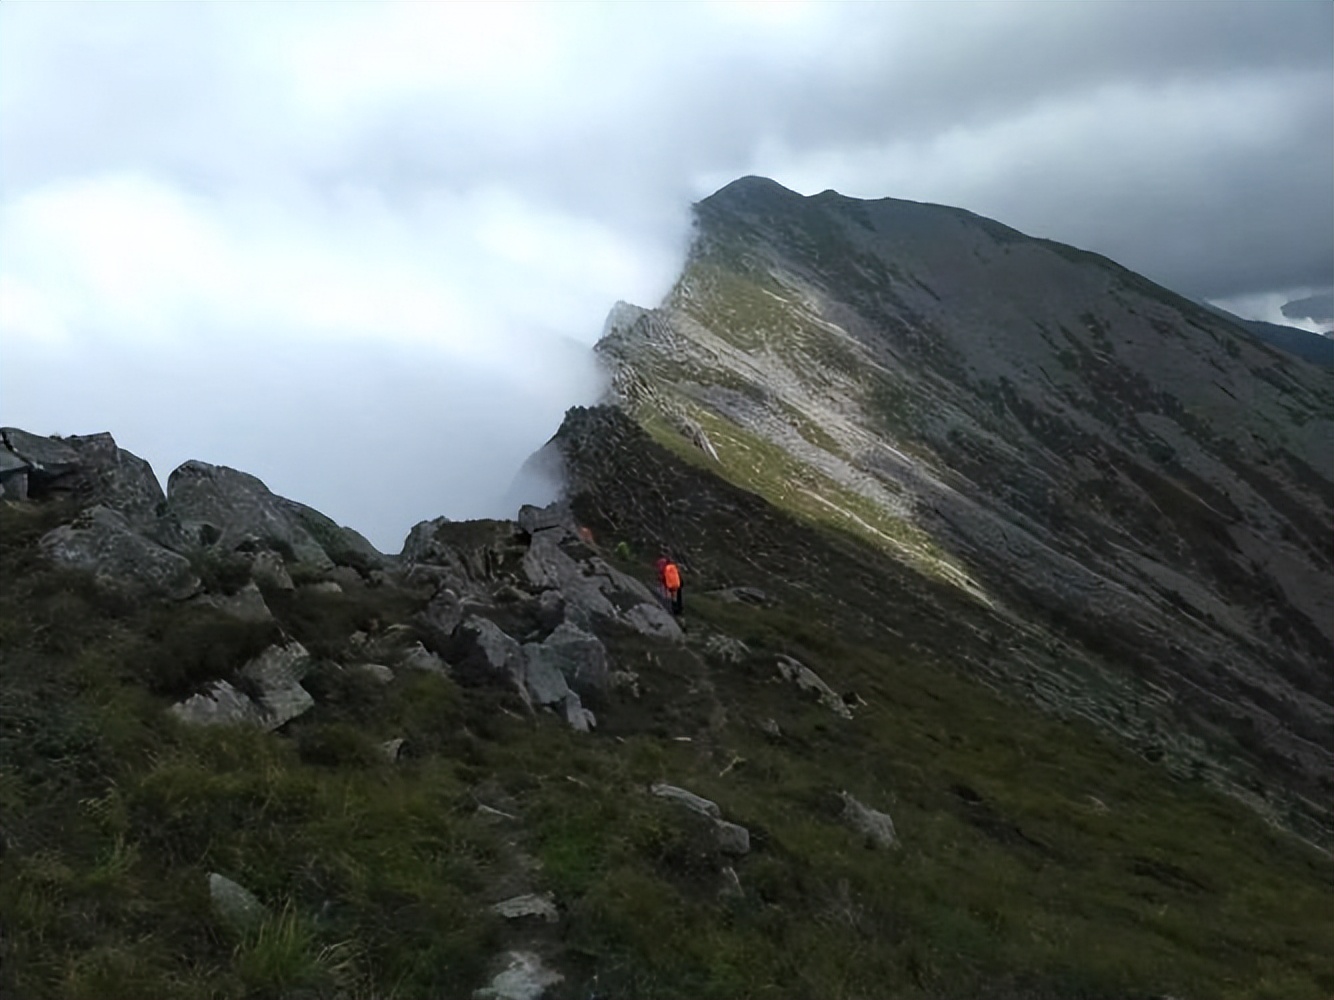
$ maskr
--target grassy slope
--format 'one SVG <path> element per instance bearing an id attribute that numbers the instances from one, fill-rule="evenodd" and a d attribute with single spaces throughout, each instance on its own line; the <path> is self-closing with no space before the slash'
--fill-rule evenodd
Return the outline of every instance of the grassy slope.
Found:
<path id="1" fill-rule="evenodd" d="M 639 672 L 643 696 L 597 705 L 602 729 L 586 738 L 549 719 L 506 714 L 507 695 L 427 675 L 403 676 L 385 689 L 324 668 L 308 681 L 321 704 L 283 735 L 183 729 L 163 708 L 202 678 L 225 675 L 272 637 L 272 629 L 110 598 L 85 579 L 48 570 L 33 543 L 63 512 L 0 507 L 0 805 L 6 850 L 0 864 L 5 997 L 465 996 L 483 981 L 486 959 L 516 933 L 484 910 L 522 850 L 541 861 L 538 885 L 554 890 L 565 911 L 558 929 L 537 931 L 569 977 L 560 996 L 706 997 L 1037 996 L 1325 997 L 1334 989 L 1334 865 L 1266 827 L 1234 803 L 1166 776 L 1077 723 L 1062 723 L 1003 701 L 916 641 L 892 642 L 877 627 L 851 628 L 848 608 L 881 595 L 892 627 L 949 628 L 903 591 L 841 591 L 835 583 L 875 558 L 856 543 L 710 485 L 662 450 L 645 445 L 628 486 L 682 488 L 663 477 L 685 477 L 713 499 L 663 521 L 692 558 L 691 633 L 725 632 L 747 641 L 752 654 L 732 664 L 626 634 L 607 637 L 616 665 Z M 414 596 L 371 590 L 349 595 L 268 595 L 287 632 L 331 655 L 352 630 L 406 617 Z M 735 864 L 745 896 L 720 897 L 722 859 L 704 830 L 642 789 L 662 778 L 711 797 L 753 833 L 753 853 Z M 855 689 L 868 704 L 847 724 L 773 680 L 772 652 L 797 654 L 839 690 Z M 233 935 L 209 916 L 203 874 L 213 869 L 238 879 L 270 905 L 273 917 L 250 935 Z M 904 849 L 874 851 L 836 820 L 840 789 L 894 814 Z M 591 517 L 605 550 L 626 540 L 635 572 L 654 554 L 640 522 L 602 523 Z M 696 592 L 731 581 L 765 586 L 783 600 L 770 610 L 724 604 Z M 523 819 L 514 832 L 481 821 L 477 802 L 500 803 Z M 395 767 L 378 760 L 376 740 L 406 736 L 411 757 Z M 827 594 L 802 589 L 791 567 L 805 565 Z M 759 729 L 762 719 L 777 721 L 781 739 Z"/>

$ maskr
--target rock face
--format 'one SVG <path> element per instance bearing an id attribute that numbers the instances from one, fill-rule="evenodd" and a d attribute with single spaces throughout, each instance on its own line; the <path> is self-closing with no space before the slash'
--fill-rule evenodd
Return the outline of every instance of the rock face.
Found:
<path id="1" fill-rule="evenodd" d="M 41 539 L 42 552 L 55 564 L 68 568 L 89 571 L 102 579 L 155 595 L 180 600 L 191 596 L 199 590 L 201 584 L 186 558 L 152 541 L 134 528 L 121 513 L 99 505 L 86 510 L 73 523 L 56 528 Z"/>
<path id="2" fill-rule="evenodd" d="M 1204 756 L 1238 795 L 1260 783 L 1285 799 L 1270 815 L 1308 814 L 1334 787 L 1334 508 L 1334 392 L 1329 373 L 1259 342 L 1240 326 L 1098 256 L 1028 236 L 965 211 L 895 200 L 859 201 L 829 192 L 805 198 L 763 179 L 747 177 L 697 205 L 697 235 L 683 275 L 658 309 L 615 308 L 598 349 L 612 375 L 614 400 L 624 411 L 716 460 L 727 476 L 776 504 L 873 544 L 932 585 L 950 586 L 977 607 L 973 628 L 999 636 L 1036 628 L 977 662 L 976 669 L 1057 712 L 1081 714 L 1135 746 L 1157 746 L 1168 766 L 1185 775 Z M 594 451 L 617 451 L 622 430 L 580 416 L 558 435 L 575 505 Z M 598 503 L 651 538 L 693 503 L 676 493 L 673 508 L 644 489 L 621 497 L 602 479 Z M 780 455 L 781 464 L 755 461 L 756 454 Z M 707 448 L 692 427 L 708 428 Z"/>
<path id="3" fill-rule="evenodd" d="M 248 544 L 279 552 L 296 563 L 317 571 L 330 571 L 336 563 L 368 568 L 382 567 L 386 560 L 365 539 L 350 529 L 342 528 L 312 509 L 273 494 L 256 477 L 225 467 L 194 461 L 184 463 L 169 477 L 166 511 L 189 545 L 231 552 Z"/>

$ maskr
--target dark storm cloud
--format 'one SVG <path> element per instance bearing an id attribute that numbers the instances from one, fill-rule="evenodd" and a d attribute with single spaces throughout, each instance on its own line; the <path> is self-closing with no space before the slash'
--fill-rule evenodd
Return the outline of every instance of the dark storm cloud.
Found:
<path id="1" fill-rule="evenodd" d="M 593 399 L 599 386 L 588 358 L 569 345 L 591 343 L 617 297 L 651 304 L 668 289 L 688 241 L 688 204 L 743 173 L 763 173 L 801 191 L 903 197 L 963 206 L 1030 232 L 1099 251 L 1172 287 L 1274 320 L 1282 303 L 1328 289 L 1334 274 L 1334 4 L 1270 3 L 821 4 L 0 5 L 0 420 L 71 433 L 107 427 L 166 471 L 186 456 L 238 464 L 393 547 L 415 517 L 487 512 L 520 459 L 553 431 L 563 405 Z M 383 474 L 348 477 L 347 454 L 372 465 Z"/>

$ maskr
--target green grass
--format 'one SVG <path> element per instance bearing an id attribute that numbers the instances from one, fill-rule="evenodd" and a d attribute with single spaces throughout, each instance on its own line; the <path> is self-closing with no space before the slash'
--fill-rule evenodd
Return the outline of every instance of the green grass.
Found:
<path id="1" fill-rule="evenodd" d="M 486 980 L 488 958 L 527 933 L 544 939 L 567 978 L 555 996 L 709 997 L 1061 997 L 1326 998 L 1334 988 L 1334 865 L 1198 783 L 1179 782 L 1078 722 L 1064 722 L 1000 699 L 944 653 L 845 625 L 856 582 L 841 561 L 859 551 L 829 534 L 724 505 L 697 525 L 720 538 L 728 521 L 763 534 L 764 561 L 698 562 L 687 607 L 692 636 L 722 632 L 745 641 L 752 653 L 738 664 L 617 630 L 606 637 L 614 664 L 638 672 L 642 694 L 591 699 L 601 727 L 584 737 L 550 716 L 509 715 L 506 693 L 411 673 L 384 687 L 323 661 L 306 680 L 319 705 L 281 733 L 180 727 L 164 709 L 187 685 L 236 670 L 258 642 L 252 625 L 120 600 L 80 576 L 53 572 L 34 555 L 34 541 L 67 511 L 0 507 L 0 711 L 0 806 L 6 849 L 0 860 L 0 916 L 6 929 L 2 990 L 17 997 L 464 997 Z M 338 594 L 266 594 L 287 633 L 333 658 L 353 630 L 409 618 L 422 596 L 383 588 Z M 554 891 L 563 913 L 558 927 L 515 930 L 485 909 L 523 854 L 536 860 L 528 888 Z M 750 855 L 725 859 L 702 820 L 646 793 L 660 779 L 712 798 L 753 836 Z M 839 691 L 856 691 L 866 703 L 848 723 L 775 680 L 775 653 L 797 655 Z M 210 870 L 240 881 L 268 907 L 268 919 L 248 933 L 235 933 L 211 914 L 205 879 Z M 903 848 L 876 851 L 838 819 L 841 790 L 893 815 Z M 742 569 L 780 600 L 764 610 L 721 602 L 702 593 Z M 652 545 L 598 526 L 605 553 L 647 578 Z M 782 557 L 795 559 L 822 588 L 797 599 L 779 576 Z M 400 736 L 408 742 L 396 766 L 378 756 L 377 743 Z M 476 812 L 484 801 L 518 818 L 494 825 Z M 743 895 L 724 893 L 726 865 L 735 868 Z M 895 610 L 930 625 L 921 612 L 897 600 Z"/>

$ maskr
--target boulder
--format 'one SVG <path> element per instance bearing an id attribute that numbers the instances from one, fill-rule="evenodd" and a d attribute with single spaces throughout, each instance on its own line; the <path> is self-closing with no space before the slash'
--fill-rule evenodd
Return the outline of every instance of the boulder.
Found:
<path id="1" fill-rule="evenodd" d="M 577 525 L 567 502 L 557 501 L 541 508 L 526 504 L 519 509 L 517 520 L 520 530 L 530 535 L 543 531 L 553 530 L 558 532 L 560 537 L 577 534 Z"/>
<path id="2" fill-rule="evenodd" d="M 287 570 L 281 555 L 272 551 L 265 550 L 254 553 L 250 566 L 251 579 L 256 583 L 280 590 L 289 591 L 295 590 L 295 586 Z"/>
<path id="3" fill-rule="evenodd" d="M 540 1000 L 546 995 L 548 988 L 564 982 L 564 976 L 546 967 L 538 954 L 528 951 L 509 951 L 502 957 L 503 967 L 493 978 L 488 986 L 474 991 L 472 1000 Z"/>
<path id="4" fill-rule="evenodd" d="M 405 742 L 405 738 L 395 738 L 378 744 L 381 752 L 390 763 L 396 762 L 399 758 L 401 749 Z"/>
<path id="5" fill-rule="evenodd" d="M 566 603 L 563 595 L 558 590 L 546 590 L 541 593 L 538 600 L 536 615 L 539 626 L 545 630 L 553 630 L 566 620 Z"/>
<path id="6" fill-rule="evenodd" d="M 783 679 L 793 683 L 803 692 L 813 695 L 820 703 L 840 717 L 846 719 L 852 719 L 852 713 L 844 699 L 824 682 L 815 672 L 798 661 L 786 655 L 778 655 L 777 666 L 780 675 Z"/>
<path id="7" fill-rule="evenodd" d="M 456 630 L 463 620 L 464 614 L 463 604 L 456 592 L 448 587 L 443 587 L 436 592 L 427 605 L 415 618 L 414 622 L 422 633 L 435 649 L 448 650 Z"/>
<path id="8" fill-rule="evenodd" d="M 684 641 L 684 634 L 679 625 L 670 613 L 656 603 L 642 603 L 633 607 L 621 615 L 621 620 L 642 634 L 674 642 Z"/>
<path id="9" fill-rule="evenodd" d="M 77 452 L 61 439 L 36 435 L 17 428 L 0 428 L 0 440 L 11 459 L 5 460 L 10 476 L 22 476 L 24 499 L 29 492 L 37 493 L 49 488 L 64 488 L 74 486 L 74 478 L 82 463 Z"/>
<path id="10" fill-rule="evenodd" d="M 473 614 L 459 626 L 459 636 L 464 650 L 458 665 L 461 674 L 465 679 L 469 676 L 485 679 L 501 678 L 509 681 L 523 696 L 525 701 L 529 700 L 525 678 L 525 657 L 520 644 L 488 619 Z"/>
<path id="11" fill-rule="evenodd" d="M 249 698 L 226 681 L 217 681 L 212 683 L 201 693 L 196 694 L 172 706 L 170 710 L 181 721 L 194 725 L 247 725 L 262 726 L 265 720 L 263 711 Z"/>
<path id="12" fill-rule="evenodd" d="M 707 819 L 711 824 L 718 849 L 724 853 L 735 855 L 743 855 L 749 852 L 750 846 L 749 832 L 745 827 L 722 819 L 720 810 L 717 804 L 679 787 L 659 782 L 650 787 L 651 794 L 674 802 Z"/>
<path id="13" fill-rule="evenodd" d="M 59 566 L 93 572 L 99 579 L 154 595 L 183 600 L 199 591 L 201 584 L 186 558 L 159 545 L 135 530 L 123 515 L 100 504 L 87 510 L 69 524 L 60 526 L 43 536 L 39 544 L 46 557 Z"/>
<path id="14" fill-rule="evenodd" d="M 721 818 L 721 813 L 717 804 L 679 787 L 659 782 L 650 787 L 651 794 L 679 804 L 701 815 L 716 820 Z"/>
<path id="15" fill-rule="evenodd" d="M 140 528 L 149 528 L 157 522 L 165 497 L 158 479 L 147 461 L 118 447 L 109 432 L 83 436 L 71 436 L 62 442 L 78 455 L 80 487 L 92 501 L 118 511 L 132 524 Z"/>
<path id="16" fill-rule="evenodd" d="M 567 723 L 578 732 L 587 733 L 596 727 L 596 719 L 594 713 L 582 706 L 581 702 L 577 693 L 570 691 L 563 702 L 564 713 Z"/>
<path id="17" fill-rule="evenodd" d="M 271 646 L 240 669 L 239 675 L 257 688 L 256 700 L 264 714 L 263 727 L 270 730 L 276 729 L 310 709 L 314 704 L 313 698 L 299 683 L 309 670 L 311 661 L 307 650 L 299 643 L 294 642 L 285 646 Z"/>
<path id="18" fill-rule="evenodd" d="M 210 872 L 207 877 L 210 899 L 215 915 L 225 924 L 235 931 L 242 932 L 251 930 L 263 922 L 268 913 L 267 909 L 253 894 L 237 883 L 215 872 Z"/>
<path id="19" fill-rule="evenodd" d="M 260 622 L 272 620 L 272 614 L 264 600 L 262 593 L 252 580 L 233 595 L 202 594 L 193 599 L 192 604 L 213 608 L 229 616 L 242 621 Z"/>
<path id="20" fill-rule="evenodd" d="M 855 830 L 864 835 L 876 846 L 890 848 L 897 846 L 897 837 L 892 818 L 886 813 L 875 810 L 863 804 L 844 790 L 840 795 L 844 805 L 842 819 Z"/>
<path id="21" fill-rule="evenodd" d="M 583 695 L 606 693 L 610 686 L 610 673 L 607 652 L 601 640 L 567 621 L 558 627 L 540 644 L 530 644 L 524 648 L 531 668 L 536 663 L 550 664 L 559 671 L 571 688 Z"/>
<path id="22" fill-rule="evenodd" d="M 537 917 L 548 922 L 556 922 L 559 918 L 553 894 L 549 892 L 538 894 L 527 894 L 513 897 L 493 904 L 490 908 L 493 912 L 507 919 L 517 919 L 527 917 Z"/>
<path id="23" fill-rule="evenodd" d="M 404 669 L 419 670 L 440 675 L 445 675 L 449 673 L 448 665 L 439 656 L 425 648 L 419 641 L 403 650 L 397 661 L 397 666 Z"/>

